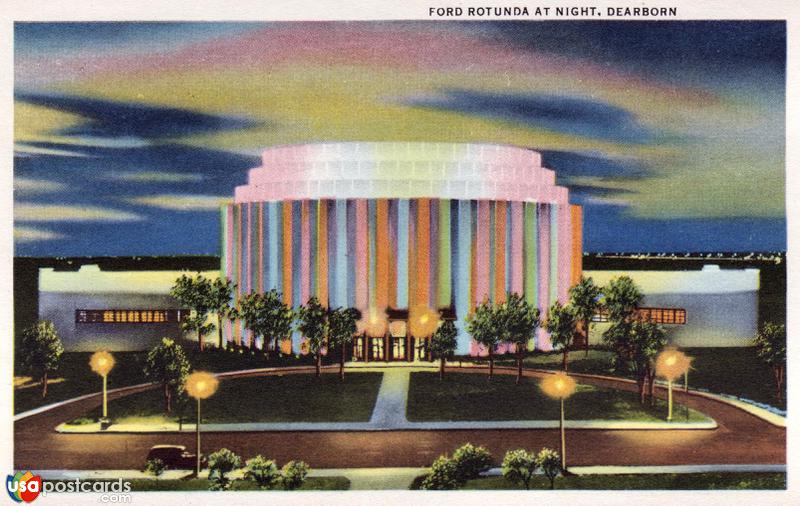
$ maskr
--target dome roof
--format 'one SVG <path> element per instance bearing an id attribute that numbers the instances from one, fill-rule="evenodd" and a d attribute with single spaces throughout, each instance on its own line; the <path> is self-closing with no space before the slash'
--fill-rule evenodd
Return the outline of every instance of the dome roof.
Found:
<path id="1" fill-rule="evenodd" d="M 528 201 L 565 204 L 569 202 L 567 189 L 555 185 L 555 172 L 541 166 L 541 154 L 528 149 L 502 145 L 482 144 L 408 142 L 341 142 L 276 147 L 265 150 L 262 155 L 262 166 L 249 170 L 248 184 L 235 188 L 235 203 L 284 200 L 376 198 L 429 198 Z"/>

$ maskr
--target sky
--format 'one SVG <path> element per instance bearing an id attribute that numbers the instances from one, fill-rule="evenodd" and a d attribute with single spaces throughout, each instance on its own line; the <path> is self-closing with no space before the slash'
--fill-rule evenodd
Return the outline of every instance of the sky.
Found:
<path id="1" fill-rule="evenodd" d="M 260 151 L 270 146 L 325 141 L 433 141 L 513 144 L 542 152 L 545 165 L 556 171 L 558 184 L 570 187 L 571 201 L 584 206 L 584 250 L 591 252 L 740 252 L 785 250 L 785 23 L 779 22 L 725 21 L 664 22 L 542 22 L 141 23 L 19 23 L 15 24 L 14 197 L 15 254 L 19 256 L 67 256 L 219 254 L 219 206 L 231 200 L 235 186 L 246 183 L 247 170 L 258 165 Z"/>

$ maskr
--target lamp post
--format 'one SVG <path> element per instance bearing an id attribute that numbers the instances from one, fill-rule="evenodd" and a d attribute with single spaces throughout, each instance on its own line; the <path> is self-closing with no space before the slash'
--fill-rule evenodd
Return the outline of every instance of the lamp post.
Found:
<path id="1" fill-rule="evenodd" d="M 196 441 L 196 475 L 199 476 L 201 465 L 200 425 L 201 423 L 201 400 L 209 397 L 214 394 L 218 386 L 218 380 L 212 373 L 201 371 L 196 371 L 187 377 L 185 385 L 188 395 L 196 399 L 197 404 Z"/>
<path id="2" fill-rule="evenodd" d="M 572 395 L 576 388 L 576 383 L 574 379 L 562 371 L 549 375 L 541 381 L 540 387 L 545 394 L 551 398 L 560 400 L 560 421 L 559 425 L 561 441 L 561 468 L 566 471 L 566 455 L 565 432 L 565 399 Z"/>
<path id="3" fill-rule="evenodd" d="M 419 305 L 411 308 L 409 312 L 409 331 L 412 336 L 418 339 L 422 339 L 429 338 L 435 332 L 439 325 L 440 321 L 440 316 L 438 312 L 425 305 Z"/>
<path id="4" fill-rule="evenodd" d="M 673 347 L 668 347 L 656 357 L 656 374 L 661 377 L 667 380 L 668 388 L 668 412 L 667 421 L 672 421 L 673 403 L 672 384 L 674 380 L 683 375 L 688 374 L 688 370 L 692 359 L 680 351 Z"/>
<path id="5" fill-rule="evenodd" d="M 107 407 L 107 375 L 116 363 L 112 355 L 106 351 L 98 351 L 92 355 L 89 362 L 91 369 L 102 377 L 103 383 L 102 416 L 100 419 L 101 430 L 107 429 L 110 424 Z"/>

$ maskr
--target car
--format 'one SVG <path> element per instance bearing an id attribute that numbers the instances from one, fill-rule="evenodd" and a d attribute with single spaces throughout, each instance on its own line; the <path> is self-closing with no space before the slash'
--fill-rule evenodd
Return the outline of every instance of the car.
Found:
<path id="1" fill-rule="evenodd" d="M 155 445 L 148 451 L 147 460 L 158 459 L 164 463 L 167 469 L 185 469 L 192 470 L 196 468 L 197 458 L 197 454 L 188 452 L 185 446 L 181 445 Z M 207 463 L 206 457 L 201 454 L 201 468 L 206 467 Z"/>

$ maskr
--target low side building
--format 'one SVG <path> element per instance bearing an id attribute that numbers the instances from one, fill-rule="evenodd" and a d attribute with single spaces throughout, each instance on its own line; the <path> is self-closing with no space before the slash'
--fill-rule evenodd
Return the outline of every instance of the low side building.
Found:
<path id="1" fill-rule="evenodd" d="M 112 351 L 134 351 L 150 349 L 164 337 L 181 338 L 180 322 L 190 313 L 168 294 L 176 279 L 188 271 L 166 270 L 132 271 L 104 271 L 97 265 L 81 265 L 80 270 L 64 271 L 43 267 L 39 271 L 39 319 L 53 321 L 66 351 L 94 351 L 101 349 Z M 214 279 L 219 276 L 219 271 L 204 271 L 203 276 Z"/>
<path id="2" fill-rule="evenodd" d="M 687 271 L 671 270 L 586 270 L 583 275 L 592 278 L 597 285 L 605 286 L 613 279 L 624 275 L 631 278 L 644 294 L 640 315 L 644 318 L 663 325 L 672 344 L 682 347 L 725 347 L 748 346 L 757 330 L 758 320 L 758 301 L 760 285 L 760 270 L 755 268 L 737 269 L 722 269 L 717 265 L 705 265 L 701 270 Z M 590 345 L 602 342 L 602 333 L 611 325 L 603 313 L 596 315 L 590 336 Z"/>

